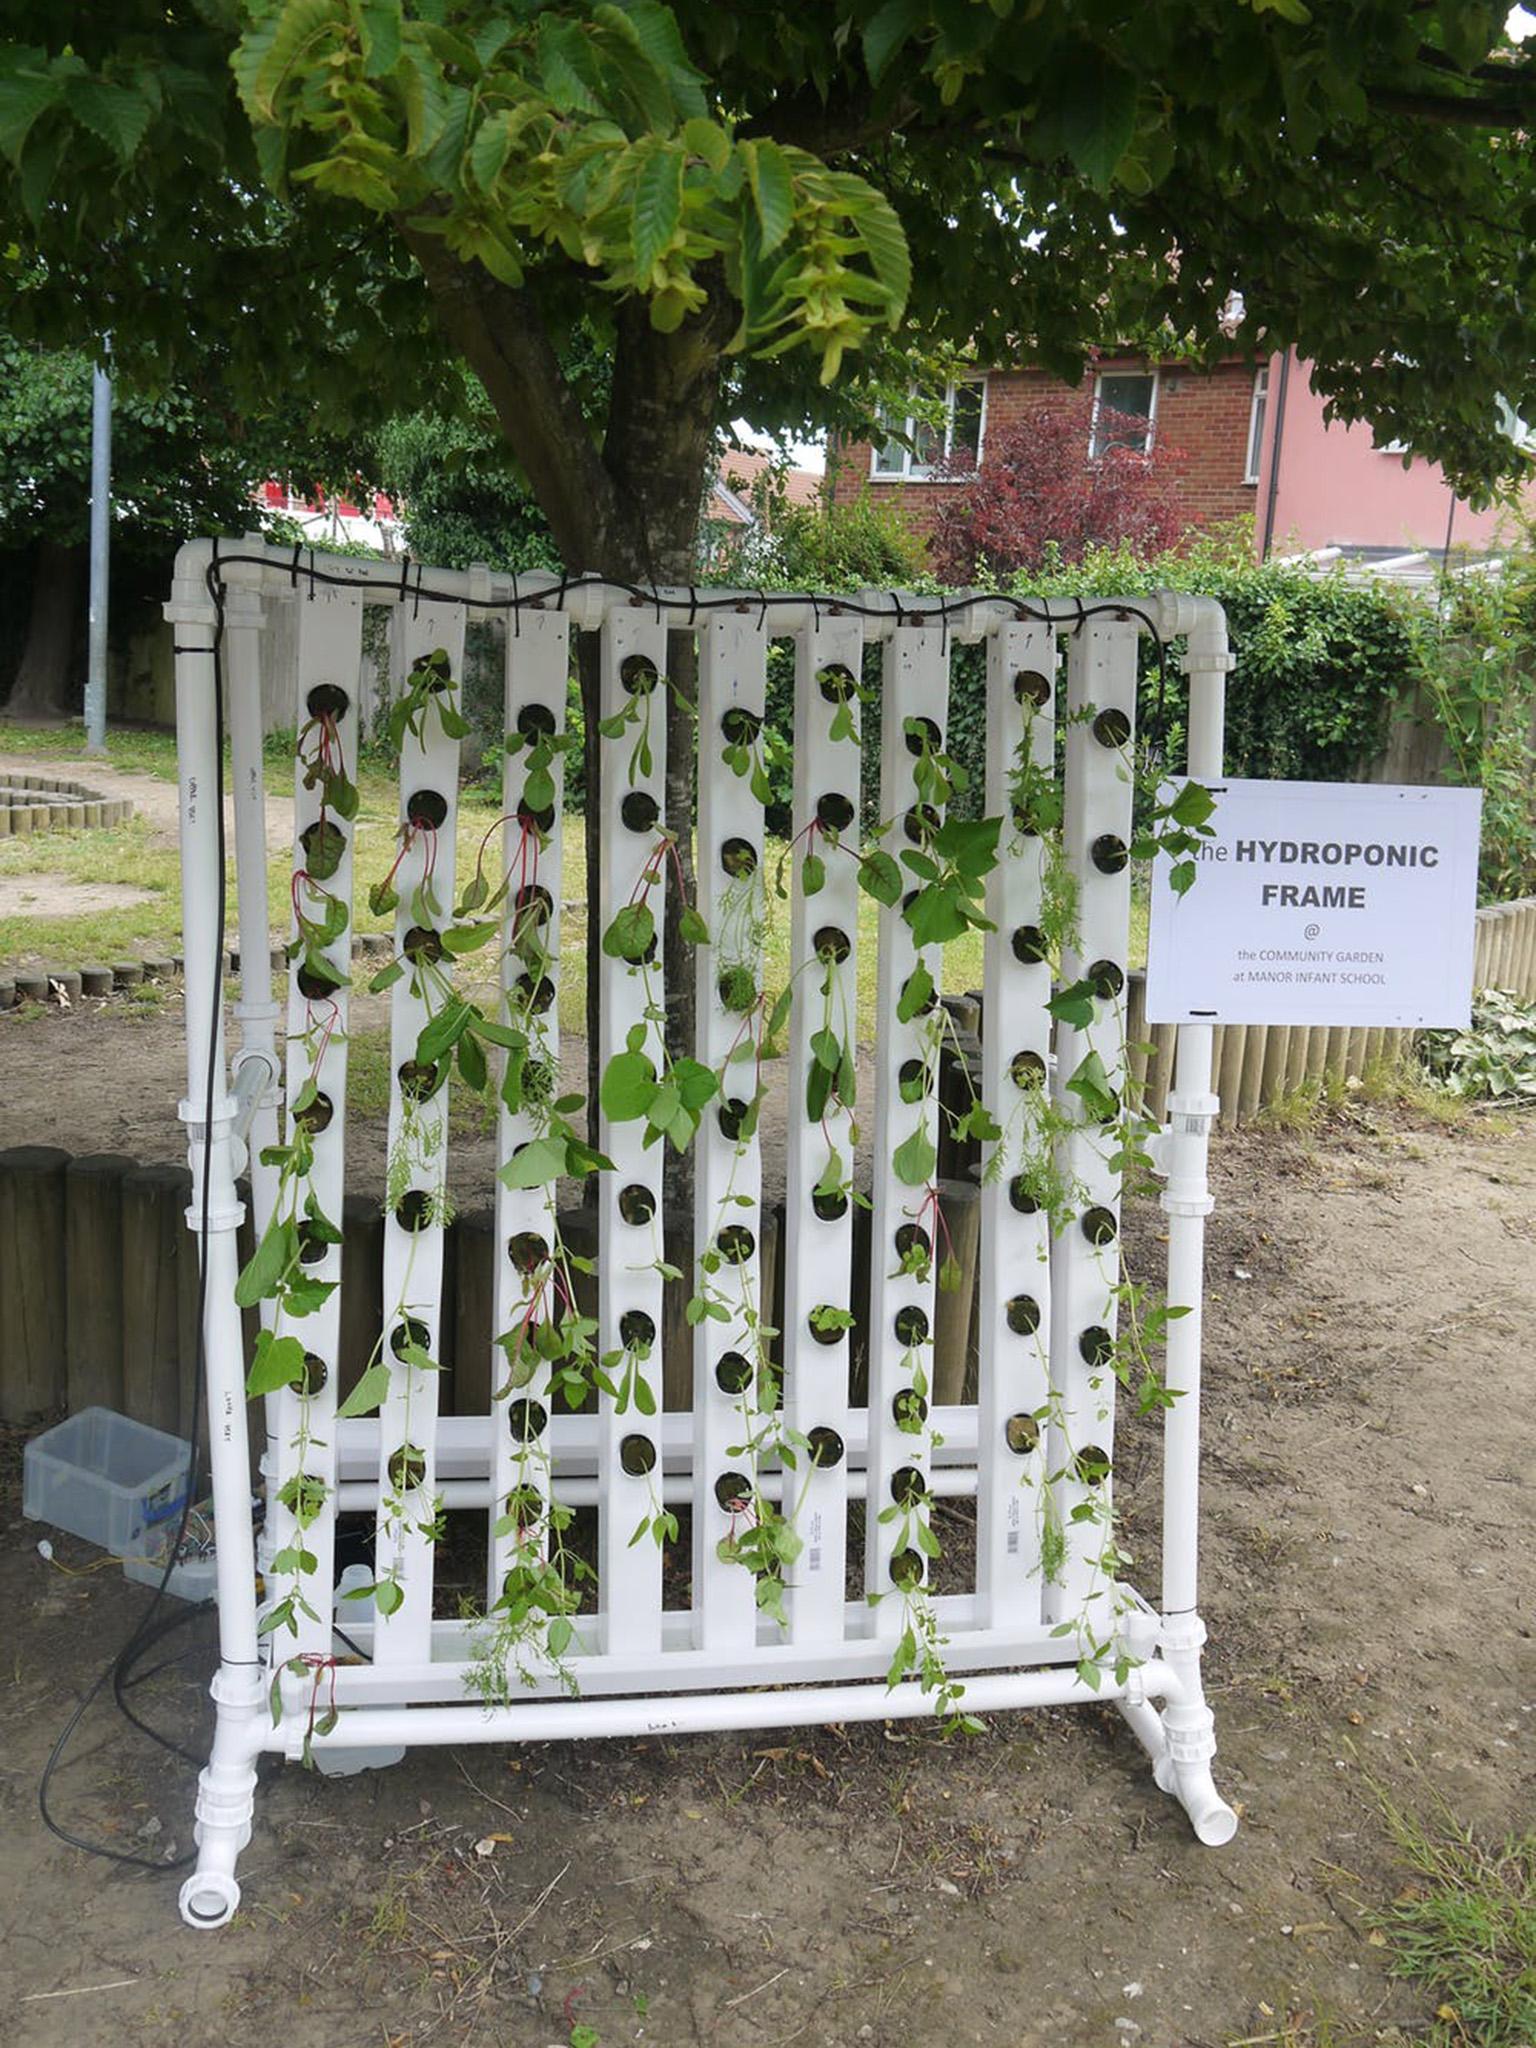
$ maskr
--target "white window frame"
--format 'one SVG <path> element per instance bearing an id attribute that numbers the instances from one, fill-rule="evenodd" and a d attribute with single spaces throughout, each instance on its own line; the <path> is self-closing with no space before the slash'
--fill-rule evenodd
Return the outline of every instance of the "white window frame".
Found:
<path id="1" fill-rule="evenodd" d="M 977 435 L 976 464 L 981 464 L 986 432 L 988 381 L 986 372 L 950 379 L 945 389 L 941 460 L 947 460 L 953 450 L 957 392 L 964 386 L 979 386 L 981 399 Z M 950 475 L 936 475 L 932 465 L 915 462 L 912 446 L 904 445 L 900 448 L 901 464 L 899 468 L 881 467 L 882 443 L 877 441 L 871 448 L 871 479 L 878 481 L 957 483 L 965 481 L 976 471 Z M 923 423 L 916 415 L 909 414 L 898 426 L 907 443 L 915 440 L 917 426 Z M 894 437 L 895 427 L 887 427 L 887 438 Z"/>
<path id="2" fill-rule="evenodd" d="M 1150 453 L 1155 444 L 1161 381 L 1160 372 L 1156 366 L 1149 365 L 1143 368 L 1119 368 L 1100 371 L 1095 378 L 1094 395 L 1089 443 L 1089 461 L 1098 461 L 1105 452 L 1098 444 L 1100 415 L 1102 403 L 1102 387 L 1105 380 L 1120 377 L 1150 377 L 1152 389 L 1147 421 L 1147 436 L 1143 453 Z"/>
<path id="3" fill-rule="evenodd" d="M 1256 369 L 1251 396 L 1246 458 L 1243 479 L 1244 485 L 1258 485 L 1263 457 L 1263 436 L 1267 421 L 1269 390 L 1269 365 L 1265 364 Z"/>

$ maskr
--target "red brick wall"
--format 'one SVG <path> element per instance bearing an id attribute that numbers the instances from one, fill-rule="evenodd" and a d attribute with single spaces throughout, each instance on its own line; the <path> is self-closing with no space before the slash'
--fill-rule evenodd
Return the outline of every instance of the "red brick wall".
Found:
<path id="1" fill-rule="evenodd" d="M 1231 362 L 1206 372 L 1174 364 L 1160 365 L 1156 431 L 1158 440 L 1184 457 L 1177 496 L 1191 526 L 1210 527 L 1255 511 L 1257 486 L 1243 483 L 1255 369 L 1253 362 Z M 939 506 L 964 488 L 963 483 L 872 479 L 869 443 L 843 443 L 829 453 L 833 501 L 845 505 L 866 489 L 877 502 L 896 503 L 915 531 L 928 535 Z M 1041 409 L 1069 410 L 1083 419 L 1083 458 L 1087 463 L 1093 382 L 1074 388 L 1035 370 L 991 371 L 987 380 L 985 436 L 1019 424 Z M 1098 367 L 1103 371 L 1145 369 L 1144 359 L 1104 358 Z"/>

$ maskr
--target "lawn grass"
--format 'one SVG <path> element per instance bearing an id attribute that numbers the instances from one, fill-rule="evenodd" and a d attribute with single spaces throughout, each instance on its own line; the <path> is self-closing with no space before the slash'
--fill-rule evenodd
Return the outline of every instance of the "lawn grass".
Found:
<path id="1" fill-rule="evenodd" d="M 39 958 L 54 965 L 180 951 L 181 908 L 179 864 L 175 848 L 159 843 L 145 821 L 136 817 L 122 828 L 0 841 L 0 876 L 50 873 L 78 882 L 124 882 L 151 892 L 147 903 L 69 916 L 18 915 L 0 919 L 0 960 Z M 388 872 L 397 851 L 398 783 L 383 764 L 366 758 L 358 769 L 359 806 L 354 843 L 355 921 L 358 932 L 389 930 L 392 923 L 368 912 L 368 889 Z M 578 819 L 573 817 L 565 834 L 562 897 L 560 1021 L 563 1032 L 580 1034 L 585 1028 L 587 866 Z M 492 871 L 499 851 L 495 792 L 475 785 L 461 794 L 455 854 L 460 887 L 471 871 L 488 832 L 487 865 Z M 789 971 L 790 905 L 773 888 L 784 845 L 769 840 L 764 863 L 768 882 L 764 981 L 770 998 L 782 990 Z M 861 892 L 857 936 L 858 1038 L 872 1043 L 877 981 L 879 906 Z M 175 780 L 175 737 L 148 730 L 110 733 L 107 754 L 111 765 Z M 0 750 L 49 758 L 80 750 L 80 728 L 39 730 L 0 725 Z M 945 949 L 941 986 L 949 993 L 981 986 L 983 937 L 972 932 Z M 289 794 L 293 786 L 291 741 L 280 736 L 268 743 L 266 781 L 269 793 Z M 274 858 L 267 879 L 271 931 L 284 934 L 290 922 L 286 865 Z M 1145 958 L 1146 894 L 1139 886 L 1133 895 L 1130 965 L 1139 967 Z M 236 929 L 233 885 L 226 906 L 232 939 Z M 465 962 L 467 981 L 478 955 Z"/>

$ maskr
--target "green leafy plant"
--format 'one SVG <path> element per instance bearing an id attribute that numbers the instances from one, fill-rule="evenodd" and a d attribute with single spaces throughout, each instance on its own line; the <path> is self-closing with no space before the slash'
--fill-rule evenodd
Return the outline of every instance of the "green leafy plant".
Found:
<path id="1" fill-rule="evenodd" d="M 1474 995 L 1470 1026 L 1465 1030 L 1429 1030 L 1418 1035 L 1419 1056 L 1427 1074 L 1450 1093 L 1465 1098 L 1516 1102 L 1536 1100 L 1536 1003 L 1526 1002 L 1508 991 L 1485 987 Z"/>

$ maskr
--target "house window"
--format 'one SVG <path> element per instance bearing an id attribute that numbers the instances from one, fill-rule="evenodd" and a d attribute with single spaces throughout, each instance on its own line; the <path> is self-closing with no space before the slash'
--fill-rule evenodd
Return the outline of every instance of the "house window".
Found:
<path id="1" fill-rule="evenodd" d="M 1261 466 L 1269 384 L 1269 372 L 1267 364 L 1256 372 L 1252 394 L 1247 449 L 1243 481 L 1247 484 L 1258 484 Z"/>
<path id="2" fill-rule="evenodd" d="M 986 380 L 982 377 L 952 381 L 946 388 L 942 423 L 910 415 L 901 421 L 887 421 L 887 438 L 873 449 L 872 476 L 884 479 L 922 480 L 932 478 L 937 468 L 943 472 L 939 480 L 956 479 L 975 470 L 980 458 L 985 422 Z"/>
<path id="3" fill-rule="evenodd" d="M 1096 459 L 1115 446 L 1144 454 L 1151 446 L 1155 424 L 1158 384 L 1156 371 L 1103 373 L 1096 378 L 1089 458 Z"/>

